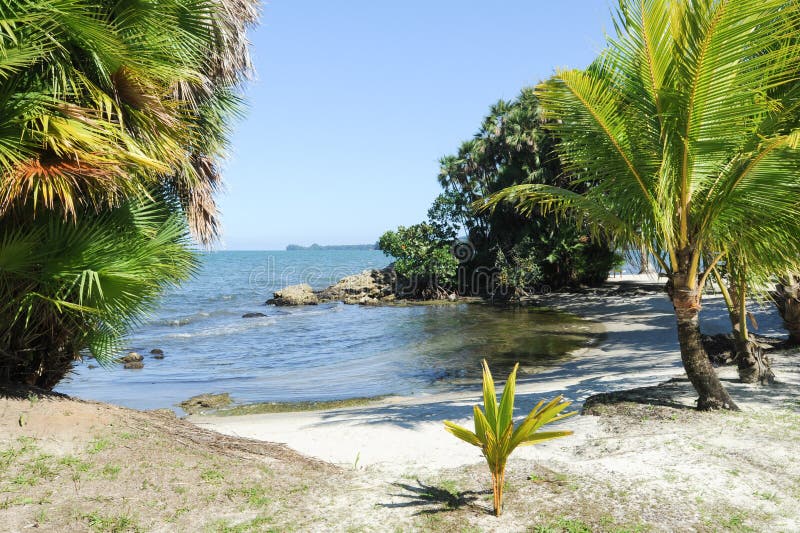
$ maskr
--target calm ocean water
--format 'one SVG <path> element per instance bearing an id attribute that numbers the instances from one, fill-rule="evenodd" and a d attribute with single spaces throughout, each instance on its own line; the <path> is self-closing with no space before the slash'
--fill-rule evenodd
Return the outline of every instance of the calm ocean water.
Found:
<path id="1" fill-rule="evenodd" d="M 480 358 L 488 357 L 494 366 L 508 367 L 518 360 L 526 368 L 555 365 L 569 352 L 588 342 L 591 326 L 567 315 L 551 311 L 528 309 L 503 309 L 463 304 L 439 306 L 381 307 L 350 306 L 338 303 L 294 308 L 263 306 L 274 290 L 289 284 L 305 282 L 322 289 L 344 276 L 388 264 L 389 260 L 379 251 L 333 250 L 260 252 L 219 252 L 204 254 L 202 267 L 196 278 L 167 294 L 151 315 L 128 339 L 128 349 L 145 355 L 144 370 L 124 370 L 119 364 L 109 368 L 88 368 L 94 361 L 88 358 L 56 389 L 67 394 L 143 409 L 170 407 L 198 393 L 229 392 L 237 402 L 330 400 L 390 394 L 422 394 L 477 382 Z M 148 353 L 156 347 L 165 352 L 164 360 L 156 360 Z M 243 319 L 243 313 L 262 312 L 266 317 Z"/>

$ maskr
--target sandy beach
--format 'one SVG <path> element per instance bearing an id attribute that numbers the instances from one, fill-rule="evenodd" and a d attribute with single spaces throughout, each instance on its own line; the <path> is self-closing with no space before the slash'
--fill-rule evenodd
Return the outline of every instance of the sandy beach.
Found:
<path id="1" fill-rule="evenodd" d="M 443 433 L 442 421 L 451 420 L 467 425 L 471 419 L 472 407 L 480 399 L 480 389 L 470 391 L 412 397 L 390 398 L 364 407 L 327 411 L 249 415 L 231 417 L 193 416 L 188 419 L 200 426 L 231 435 L 284 443 L 301 453 L 343 466 L 357 464 L 392 474 L 429 469 L 452 468 L 481 461 L 479 450 L 465 446 Z M 517 415 L 543 398 L 564 395 L 578 411 L 587 397 L 600 393 L 653 385 L 683 376 L 670 301 L 659 291 L 663 284 L 653 276 L 627 275 L 609 282 L 610 291 L 625 289 L 624 295 L 611 297 L 592 294 L 554 294 L 539 298 L 542 304 L 558 308 L 598 322 L 605 331 L 601 340 L 575 354 L 574 360 L 557 368 L 525 377 L 520 376 L 517 387 Z M 793 400 L 800 382 L 800 374 L 788 358 L 780 358 L 776 366 L 781 384 L 777 386 L 787 397 L 778 399 L 760 387 L 735 384 L 735 368 L 723 368 L 722 373 L 746 411 Z M 589 439 L 597 430 L 597 419 L 590 417 L 574 417 L 562 423 L 565 428 L 575 431 L 574 438 L 519 450 L 516 457 L 529 460 L 558 457 Z M 704 309 L 703 328 L 706 333 L 726 332 L 727 316 L 720 298 L 710 297 Z M 766 306 L 758 316 L 763 331 L 781 335 L 777 314 Z M 694 392 L 689 388 L 675 399 L 688 407 L 694 400 Z M 631 283 L 642 287 L 625 290 Z"/>
<path id="2" fill-rule="evenodd" d="M 772 364 L 779 383 L 768 387 L 737 384 L 732 366 L 719 370 L 742 413 L 702 413 L 691 409 L 696 395 L 682 374 L 670 304 L 656 280 L 627 277 L 585 294 L 551 294 L 540 302 L 602 323 L 606 333 L 564 365 L 539 373 L 519 376 L 517 415 L 541 399 L 563 393 L 579 410 L 587 398 L 598 393 L 638 388 L 645 402 L 598 404 L 558 425 L 576 432 L 571 437 L 517 450 L 508 463 L 505 509 L 500 519 L 492 515 L 488 472 L 478 449 L 463 444 L 443 430 L 442 420 L 450 419 L 468 425 L 472 405 L 479 402 L 479 390 L 385 400 L 358 407 L 325 411 L 220 417 L 196 415 L 180 421 L 170 413 L 138 411 L 55 396 L 13 396 L 0 397 L 1 431 L 0 531 L 18 531 L 33 527 L 46 531 L 532 531 L 544 532 L 723 531 L 798 531 L 800 515 L 795 503 L 800 497 L 800 357 L 797 352 L 774 354 Z M 712 296 L 705 302 L 703 329 L 708 333 L 727 331 L 722 301 Z M 771 308 L 757 313 L 761 334 L 780 334 L 780 324 Z"/>
<path id="3" fill-rule="evenodd" d="M 795 421 L 800 401 L 800 356 L 796 353 L 774 357 L 773 365 L 779 382 L 771 387 L 738 384 L 734 367 L 720 368 L 720 374 L 744 413 L 699 413 L 692 411 L 696 395 L 682 372 L 671 305 L 655 276 L 627 276 L 613 280 L 601 293 L 547 295 L 540 302 L 600 322 L 605 330 L 601 340 L 577 353 L 574 359 L 561 367 L 520 379 L 518 385 L 517 414 L 542 399 L 562 394 L 580 410 L 585 399 L 599 393 L 651 386 L 673 381 L 654 391 L 669 407 L 648 406 L 629 417 L 614 410 L 614 417 L 578 416 L 560 423 L 576 433 L 572 437 L 519 449 L 509 462 L 509 470 L 526 472 L 540 464 L 569 476 L 593 477 L 613 494 L 620 491 L 635 495 L 640 516 L 657 529 L 692 530 L 703 524 L 701 507 L 738 506 L 757 517 L 755 531 L 796 531 L 799 515 L 784 491 L 800 489 L 800 469 L 793 458 L 799 450 Z M 196 425 L 231 435 L 283 443 L 301 453 L 346 468 L 368 472 L 370 477 L 390 482 L 398 477 L 418 479 L 471 472 L 479 481 L 483 467 L 481 453 L 446 434 L 441 425 L 446 418 L 469 426 L 472 405 L 479 402 L 480 390 L 466 392 L 389 399 L 364 407 L 328 411 L 223 417 L 201 416 L 189 418 Z M 727 316 L 721 297 L 708 296 L 703 310 L 703 328 L 706 333 L 727 332 Z M 781 335 L 780 322 L 774 310 L 766 306 L 756 313 L 763 334 Z M 712 530 L 723 527 L 726 520 L 714 514 L 705 525 Z M 771 428 L 766 434 L 750 433 L 747 428 L 760 422 Z M 699 522 L 693 523 L 680 508 L 682 499 L 692 500 L 690 516 Z M 513 518 L 503 518 L 503 528 L 515 529 Z M 777 515 L 768 529 L 764 513 Z M 481 527 L 495 527 L 491 521 L 481 520 Z M 612 506 L 624 510 L 626 505 L 616 501 Z"/>

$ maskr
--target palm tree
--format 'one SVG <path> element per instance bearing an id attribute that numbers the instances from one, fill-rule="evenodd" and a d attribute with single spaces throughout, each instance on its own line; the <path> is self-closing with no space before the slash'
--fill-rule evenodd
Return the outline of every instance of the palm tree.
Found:
<path id="1" fill-rule="evenodd" d="M 0 378 L 52 387 L 84 349 L 89 349 L 103 362 L 109 361 L 117 341 L 165 285 L 175 283 L 191 273 L 189 229 L 202 244 L 210 244 L 219 233 L 214 193 L 221 184 L 219 165 L 225 151 L 231 119 L 239 112 L 239 87 L 251 69 L 245 30 L 257 20 L 256 0 L 162 0 L 155 2 L 92 0 L 1 0 L 0 7 L 0 242 L 3 255 L 0 264 L 0 292 L 3 296 L 0 336 Z M 93 235 L 98 242 L 77 245 L 84 235 Z"/>
<path id="2" fill-rule="evenodd" d="M 771 273 L 758 275 L 746 264 L 746 253 L 737 252 L 733 246 L 728 255 L 728 260 L 724 266 L 725 276 L 721 274 L 719 265 L 713 269 L 712 273 L 721 291 L 729 313 L 733 338 L 733 359 L 737 364 L 740 381 L 747 383 L 756 383 L 767 384 L 774 382 L 774 375 L 770 367 L 769 359 L 765 356 L 761 345 L 752 338 L 749 331 L 748 320 L 754 323 L 754 319 L 747 309 L 747 301 L 751 293 L 765 292 Z"/>
<path id="3" fill-rule="evenodd" d="M 166 187 L 180 200 L 196 236 L 207 244 L 215 238 L 218 229 L 213 193 L 220 185 L 219 158 L 224 155 L 230 119 L 236 114 L 239 101 L 237 87 L 251 69 L 245 30 L 256 21 L 256 0 L 168 0 L 156 2 L 112 2 L 96 0 L 6 0 L 0 4 L 0 146 L 0 215 L 16 205 L 26 204 L 72 216 L 80 204 L 96 209 L 115 205 L 124 198 L 143 193 L 154 185 Z"/>
<path id="4" fill-rule="evenodd" d="M 571 212 L 588 220 L 596 232 L 609 234 L 619 244 L 633 249 L 645 244 L 669 276 L 668 291 L 675 311 L 683 366 L 698 395 L 698 409 L 737 408 L 718 378 L 700 343 L 699 316 L 703 286 L 716 265 L 731 253 L 734 242 L 750 264 L 795 265 L 800 251 L 796 236 L 800 231 L 800 156 L 797 123 L 800 91 L 795 83 L 798 61 L 797 29 L 800 14 L 795 3 L 782 0 L 699 0 L 691 2 L 664 0 L 621 0 L 616 19 L 617 37 L 609 38 L 606 50 L 587 70 L 562 70 L 536 89 L 552 130 L 561 141 L 556 149 L 576 180 L 593 184 L 583 195 L 542 185 L 523 185 L 502 191 L 486 205 L 510 199 L 523 211 L 541 207 Z"/>
<path id="5" fill-rule="evenodd" d="M 98 214 L 79 210 L 80 223 L 75 223 L 62 217 L 31 217 L 16 230 L 5 228 L 0 239 L 0 381 L 23 383 L 49 389 L 56 385 L 70 370 L 77 355 L 86 348 L 103 365 L 111 363 L 119 350 L 121 336 L 144 316 L 164 288 L 182 281 L 194 271 L 195 260 L 190 248 L 186 222 L 179 208 L 169 201 L 130 200 L 117 207 Z"/>

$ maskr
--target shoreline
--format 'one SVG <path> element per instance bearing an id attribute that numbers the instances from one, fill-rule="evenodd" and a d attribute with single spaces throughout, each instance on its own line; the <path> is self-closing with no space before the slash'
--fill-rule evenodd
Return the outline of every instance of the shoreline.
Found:
<path id="1" fill-rule="evenodd" d="M 454 439 L 447 439 L 441 426 L 445 418 L 467 425 L 472 405 L 479 402 L 480 390 L 476 389 L 392 398 L 353 408 L 280 414 L 243 415 L 234 417 L 190 416 L 186 419 L 202 427 L 231 435 L 283 443 L 303 454 L 339 465 L 350 465 L 358 458 L 359 464 L 389 473 L 401 473 L 409 468 L 453 468 L 473 464 L 481 460 L 480 451 L 463 446 Z M 586 398 L 595 394 L 651 386 L 684 376 L 680 360 L 671 306 L 665 294 L 655 291 L 660 284 L 656 277 L 627 276 L 608 283 L 611 288 L 629 283 L 650 285 L 654 291 L 633 290 L 620 296 L 556 293 L 537 299 L 542 305 L 603 323 L 606 337 L 593 346 L 584 347 L 570 361 L 517 382 L 517 414 L 541 398 L 564 394 L 579 410 Z M 563 422 L 563 428 L 575 431 L 575 437 L 519 450 L 519 457 L 527 460 L 556 455 L 596 432 L 597 421 L 589 417 L 573 417 Z M 709 298 L 703 324 L 718 328 L 724 318 L 718 299 Z M 689 406 L 694 399 L 694 391 L 689 387 L 679 400 Z M 725 380 L 735 378 L 735 368 L 719 368 Z M 750 386 L 729 383 L 735 393 Z M 745 410 L 751 403 L 746 399 L 741 402 Z M 769 328 L 770 320 L 760 319 L 761 323 Z M 784 367 L 776 370 L 780 381 Z"/>
<path id="2" fill-rule="evenodd" d="M 553 295 L 549 301 L 606 323 L 606 338 L 559 368 L 520 381 L 516 415 L 541 398 L 564 392 L 579 404 L 597 391 L 639 388 L 635 393 L 648 403 L 630 403 L 621 398 L 594 402 L 587 412 L 557 424 L 576 433 L 570 437 L 518 449 L 508 462 L 505 510 L 499 519 L 492 514 L 488 471 L 478 448 L 465 445 L 444 431 L 441 421 L 446 418 L 468 425 L 472 405 L 479 402 L 479 389 L 409 398 L 388 398 L 378 403 L 324 411 L 178 419 L 170 412 L 140 411 L 28 390 L 0 394 L 0 489 L 6 496 L 0 507 L 0 522 L 12 532 L 34 527 L 55 531 L 97 530 L 134 531 L 497 531 L 600 532 L 645 531 L 797 531 L 800 524 L 800 464 L 794 459 L 800 451 L 800 351 L 775 353 L 773 367 L 780 383 L 769 387 L 726 383 L 743 412 L 700 413 L 690 408 L 696 395 L 685 378 L 657 385 L 681 373 L 672 316 L 665 296 L 657 292 L 636 294 L 636 290 L 612 295 Z M 705 330 L 727 325 L 721 303 L 711 298 L 706 311 Z M 724 380 L 735 378 L 734 366 L 721 369 Z"/>

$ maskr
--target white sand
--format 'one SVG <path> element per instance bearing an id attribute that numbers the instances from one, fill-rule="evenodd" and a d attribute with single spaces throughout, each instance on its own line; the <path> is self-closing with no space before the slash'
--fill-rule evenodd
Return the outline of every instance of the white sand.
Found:
<path id="1" fill-rule="evenodd" d="M 384 473 L 389 476 L 432 471 L 480 462 L 482 458 L 479 449 L 465 445 L 444 431 L 442 421 L 450 419 L 469 426 L 472 406 L 480 401 L 480 389 L 475 391 L 388 399 L 368 406 L 327 411 L 255 415 L 232 417 L 194 416 L 189 419 L 198 425 L 232 435 L 283 443 L 304 454 L 351 468 L 355 465 Z M 523 414 L 539 400 L 561 394 L 574 402 L 577 409 L 588 396 L 601 392 L 652 385 L 683 375 L 671 306 L 665 294 L 640 293 L 628 296 L 548 295 L 542 303 L 599 321 L 605 327 L 606 337 L 595 346 L 586 348 L 571 361 L 560 367 L 520 380 L 517 389 L 517 414 Z M 597 417 L 577 416 L 562 422 L 563 427 L 575 431 L 574 437 L 519 449 L 515 454 L 516 459 L 572 461 L 587 442 L 596 438 L 600 431 Z M 730 384 L 735 399 L 744 410 L 756 410 L 764 405 L 778 405 L 774 395 L 786 395 L 785 401 L 795 401 L 800 379 L 796 361 L 782 360 L 775 365 L 778 378 L 786 384 L 766 391 L 756 386 Z M 726 332 L 729 326 L 719 297 L 711 297 L 704 302 L 703 327 L 706 333 Z M 758 315 L 762 334 L 782 335 L 779 318 L 772 308 L 764 308 Z M 651 276 L 626 275 L 610 281 L 612 285 L 634 281 L 660 285 L 663 281 Z M 693 391 L 687 388 L 683 401 L 693 401 Z M 734 379 L 735 369 L 725 368 L 724 376 Z M 605 467 L 625 469 L 625 464 L 612 464 Z"/>

